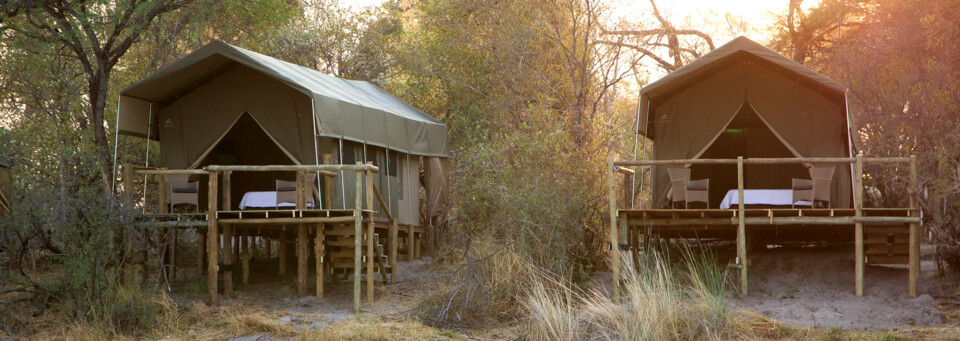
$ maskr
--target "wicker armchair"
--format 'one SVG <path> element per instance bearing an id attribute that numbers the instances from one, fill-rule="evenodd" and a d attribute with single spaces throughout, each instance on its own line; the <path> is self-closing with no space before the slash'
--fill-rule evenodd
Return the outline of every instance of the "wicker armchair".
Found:
<path id="1" fill-rule="evenodd" d="M 195 206 L 195 211 L 199 212 L 199 181 L 190 181 L 190 176 L 183 174 L 176 174 L 174 175 L 164 175 L 165 188 L 166 194 L 166 203 L 169 207 L 172 213 L 175 205 L 180 204 L 189 204 Z"/>
<path id="2" fill-rule="evenodd" d="M 292 203 L 296 204 L 297 200 L 297 185 L 296 181 L 275 180 L 277 197 L 276 204 L 278 209 L 281 203 Z M 314 207 L 315 200 L 314 199 L 318 194 L 318 190 L 315 183 L 316 177 L 316 173 L 305 173 L 305 183 L 307 187 L 305 195 L 306 200 L 308 200 L 306 207 Z"/>
<path id="3" fill-rule="evenodd" d="M 684 202 L 684 208 L 689 208 L 689 203 L 694 202 L 704 202 L 709 209 L 709 179 L 703 179 L 691 181 L 691 170 L 688 168 L 670 168 L 668 171 L 672 186 L 671 190 L 672 196 L 671 206 L 678 202 Z"/>
<path id="4" fill-rule="evenodd" d="M 826 202 L 826 207 L 831 209 L 831 193 L 832 179 L 835 172 L 835 167 L 812 167 L 808 169 L 812 179 L 804 179 L 792 178 L 793 200 L 792 208 L 799 201 L 807 201 L 811 203 L 811 207 L 816 208 L 818 202 Z"/>

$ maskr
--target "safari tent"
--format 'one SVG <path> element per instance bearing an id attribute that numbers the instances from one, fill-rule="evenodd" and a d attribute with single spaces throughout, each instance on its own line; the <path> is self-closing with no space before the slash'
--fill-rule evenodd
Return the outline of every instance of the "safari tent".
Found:
<path id="1" fill-rule="evenodd" d="M 647 86 L 642 88 L 637 131 L 653 141 L 652 159 L 659 160 L 764 158 L 851 157 L 850 118 L 847 110 L 844 86 L 745 37 L 739 37 Z M 750 164 L 745 167 L 745 188 L 791 189 L 791 178 L 809 178 L 806 167 L 800 164 Z M 710 179 L 709 193 L 711 208 L 715 208 L 728 190 L 737 188 L 737 165 L 723 164 L 698 164 L 691 166 L 692 179 Z M 852 188 L 850 167 L 837 166 L 833 179 L 830 201 L 834 207 L 851 208 Z M 653 208 L 669 206 L 668 195 L 671 185 L 666 166 L 655 166 L 652 171 L 650 201 Z"/>
<path id="2" fill-rule="evenodd" d="M 419 225 L 420 221 L 420 171 L 422 161 L 430 177 L 440 177 L 450 152 L 446 125 L 367 82 L 342 79 L 221 42 L 213 42 L 164 67 L 148 77 L 124 89 L 120 95 L 118 113 L 119 133 L 159 141 L 161 160 L 151 160 L 149 165 L 177 169 L 196 169 L 211 165 L 314 165 L 323 163 L 323 154 L 333 155 L 334 163 L 349 164 L 368 161 L 380 168 L 375 181 L 392 213 L 403 224 Z M 293 180 L 294 173 L 247 172 L 234 174 L 230 206 L 238 207 L 245 192 L 273 189 L 275 179 Z M 333 209 L 352 209 L 354 201 L 353 172 L 340 172 L 334 184 Z M 442 191 L 434 191 L 434 202 L 442 201 Z"/>

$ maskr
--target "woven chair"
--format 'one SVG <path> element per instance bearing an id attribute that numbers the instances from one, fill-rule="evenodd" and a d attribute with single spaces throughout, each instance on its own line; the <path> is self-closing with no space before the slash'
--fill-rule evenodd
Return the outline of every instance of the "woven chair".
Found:
<path id="1" fill-rule="evenodd" d="M 668 171 L 672 186 L 671 190 L 672 196 L 671 206 L 678 202 L 684 202 L 684 208 L 689 208 L 689 203 L 694 202 L 704 202 L 709 209 L 709 179 L 703 179 L 691 181 L 691 170 L 688 168 L 670 168 Z"/>
<path id="2" fill-rule="evenodd" d="M 190 175 L 182 174 L 175 174 L 173 175 L 164 175 L 165 188 L 166 194 L 166 203 L 169 207 L 171 213 L 175 205 L 180 204 L 190 204 L 195 206 L 195 211 L 199 212 L 199 181 L 190 181 Z"/>
<path id="3" fill-rule="evenodd" d="M 807 201 L 811 203 L 811 207 L 816 208 L 818 202 L 826 202 L 826 207 L 831 209 L 831 195 L 832 179 L 835 172 L 835 167 L 811 167 L 808 169 L 811 179 L 792 178 L 793 199 L 792 208 L 799 201 Z"/>
<path id="4" fill-rule="evenodd" d="M 297 203 L 297 185 L 296 181 L 275 180 L 277 200 L 275 201 L 278 209 L 281 203 Z M 305 173 L 305 183 L 307 187 L 305 197 L 308 201 L 308 205 L 305 207 L 312 207 L 311 205 L 316 201 L 313 199 L 317 196 L 318 192 L 315 181 L 316 179 L 316 173 Z"/>

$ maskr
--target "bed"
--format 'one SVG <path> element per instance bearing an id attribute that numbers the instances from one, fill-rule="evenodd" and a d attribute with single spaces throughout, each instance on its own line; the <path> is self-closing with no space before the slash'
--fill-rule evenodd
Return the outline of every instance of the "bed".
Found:
<path id="1" fill-rule="evenodd" d="M 789 206 L 793 205 L 800 206 L 813 207 L 809 201 L 802 201 L 792 202 L 793 194 L 793 189 L 744 189 L 744 205 Z M 720 209 L 728 209 L 739 204 L 738 195 L 738 190 L 734 189 L 728 191 L 720 204 Z"/>

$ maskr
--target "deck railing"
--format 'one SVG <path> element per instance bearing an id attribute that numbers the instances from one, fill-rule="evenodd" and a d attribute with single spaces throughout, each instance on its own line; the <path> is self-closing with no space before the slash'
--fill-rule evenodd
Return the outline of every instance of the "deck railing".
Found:
<path id="1" fill-rule="evenodd" d="M 737 177 L 738 205 L 736 209 L 738 262 L 741 262 L 741 293 L 747 294 L 747 267 L 742 265 L 746 259 L 746 225 L 749 219 L 744 215 L 744 165 L 753 164 L 847 164 L 852 166 L 854 197 L 854 217 L 836 217 L 836 223 L 853 223 L 855 227 L 856 255 L 856 295 L 861 296 L 863 292 L 864 260 L 863 223 L 909 223 L 910 235 L 910 282 L 909 291 L 911 296 L 916 297 L 916 281 L 919 276 L 919 246 L 918 229 L 920 221 L 915 195 L 919 191 L 917 173 L 916 156 L 902 157 L 865 157 L 860 154 L 855 157 L 762 158 L 710 159 L 647 160 L 639 161 L 617 161 L 612 158 L 608 159 L 608 172 L 610 211 L 610 239 L 612 247 L 618 245 L 619 234 L 616 184 L 616 173 L 630 178 L 641 172 L 626 167 L 633 166 L 670 166 L 704 164 L 718 164 L 737 165 Z M 891 164 L 909 164 L 909 185 L 908 189 L 910 217 L 889 217 L 888 221 L 881 221 L 874 217 L 863 217 L 863 168 L 866 163 Z M 615 251 L 610 263 L 615 281 L 619 278 L 619 258 Z M 797 217 L 795 224 L 801 224 L 813 217 Z M 627 220 L 623 219 L 620 224 L 623 228 L 627 228 Z M 614 295 L 619 295 L 618 287 L 614 285 Z"/>
<path id="2" fill-rule="evenodd" d="M 151 168 L 127 165 L 122 168 L 123 174 L 124 197 L 129 203 L 133 201 L 135 175 L 153 176 L 174 175 L 192 175 L 207 176 L 207 185 L 206 242 L 207 256 L 207 269 L 210 299 L 212 304 L 217 304 L 218 256 L 218 234 L 222 228 L 224 236 L 229 240 L 233 224 L 261 223 L 255 219 L 219 219 L 217 213 L 231 210 L 230 177 L 233 172 L 253 172 L 296 171 L 296 211 L 306 210 L 307 183 L 306 174 L 311 171 L 323 176 L 324 186 L 321 206 L 329 209 L 333 194 L 333 179 L 340 172 L 356 172 L 355 203 L 352 217 L 314 217 L 270 218 L 262 223 L 280 224 L 285 223 L 298 224 L 298 252 L 306 252 L 306 223 L 340 223 L 347 221 L 342 218 L 349 218 L 355 225 L 355 236 L 368 235 L 366 253 L 366 259 L 372 261 L 374 257 L 373 239 L 374 225 L 371 220 L 364 220 L 364 207 L 373 210 L 375 195 L 382 208 L 387 207 L 373 182 L 364 180 L 373 178 L 373 173 L 380 169 L 370 163 L 358 163 L 354 165 L 334 165 L 329 155 L 324 155 L 324 165 L 213 165 L 200 169 L 173 169 Z M 358 312 L 360 305 L 360 283 L 363 255 L 362 238 L 356 237 L 354 241 L 354 307 Z M 383 210 L 389 222 L 389 262 L 392 267 L 391 282 L 395 276 L 396 262 L 397 221 L 388 211 Z M 225 293 L 232 291 L 230 268 L 231 256 L 230 243 L 225 243 L 223 252 L 226 268 L 224 278 Z M 373 301 L 373 265 L 367 264 L 367 301 Z M 306 283 L 306 271 L 298 271 L 298 294 L 305 297 Z M 161 187 L 159 191 L 159 203 L 158 214 L 166 214 L 166 189 Z M 298 268 L 305 268 L 308 257 L 304 254 L 298 256 Z M 322 293 L 322 271 L 318 271 L 318 298 Z M 365 222 L 368 228 L 366 232 L 362 231 Z M 220 191 L 221 175 L 224 186 Z M 371 219 L 373 212 L 366 212 Z M 408 235 L 412 241 L 412 231 Z"/>

